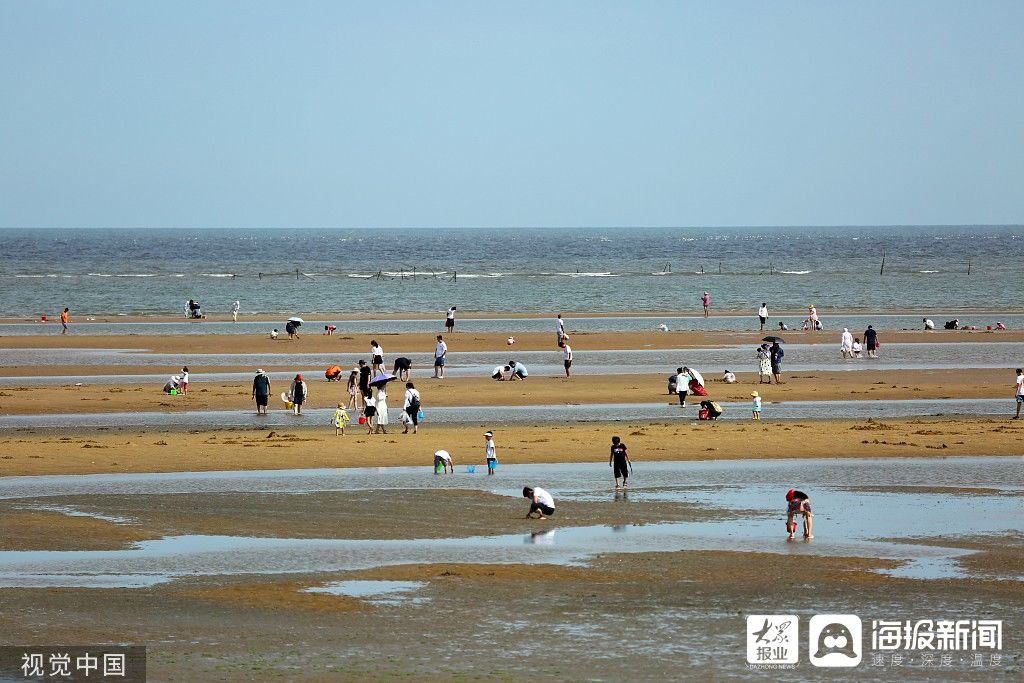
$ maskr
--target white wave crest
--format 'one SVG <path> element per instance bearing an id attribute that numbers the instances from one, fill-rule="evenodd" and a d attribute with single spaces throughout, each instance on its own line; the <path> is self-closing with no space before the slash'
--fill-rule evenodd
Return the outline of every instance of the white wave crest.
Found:
<path id="1" fill-rule="evenodd" d="M 778 272 L 782 274 L 805 275 L 813 272 L 810 270 L 790 271 L 784 270 Z"/>

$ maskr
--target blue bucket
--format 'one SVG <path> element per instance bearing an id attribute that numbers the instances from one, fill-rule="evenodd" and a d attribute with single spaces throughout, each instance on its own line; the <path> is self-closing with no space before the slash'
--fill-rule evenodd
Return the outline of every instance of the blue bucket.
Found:
<path id="1" fill-rule="evenodd" d="M 469 474 L 474 474 L 476 470 L 475 469 L 475 465 L 467 465 L 466 472 Z"/>

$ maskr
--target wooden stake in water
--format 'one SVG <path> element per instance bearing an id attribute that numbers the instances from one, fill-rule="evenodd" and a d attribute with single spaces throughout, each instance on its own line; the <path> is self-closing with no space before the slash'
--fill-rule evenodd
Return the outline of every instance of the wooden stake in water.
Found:
<path id="1" fill-rule="evenodd" d="M 971 273 L 971 260 L 969 256 L 967 263 L 967 275 L 969 276 Z"/>
<path id="2" fill-rule="evenodd" d="M 879 274 L 882 275 L 884 271 L 885 261 L 885 253 L 883 250 L 882 256 L 882 260 L 880 269 Z"/>

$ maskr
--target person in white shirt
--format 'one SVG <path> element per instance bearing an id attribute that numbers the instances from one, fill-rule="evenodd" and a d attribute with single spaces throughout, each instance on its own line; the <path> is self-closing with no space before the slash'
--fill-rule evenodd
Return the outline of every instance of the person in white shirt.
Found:
<path id="1" fill-rule="evenodd" d="M 730 370 L 725 370 L 722 381 L 728 384 L 735 384 L 737 381 L 735 374 L 729 371 Z"/>
<path id="2" fill-rule="evenodd" d="M 181 377 L 179 389 L 179 393 L 183 395 L 187 395 L 188 391 L 189 375 L 189 371 L 187 365 L 181 369 Z"/>
<path id="3" fill-rule="evenodd" d="M 573 353 L 571 347 L 568 342 L 568 337 L 563 337 L 563 361 L 565 373 L 567 378 L 571 376 L 570 370 L 573 360 Z"/>
<path id="4" fill-rule="evenodd" d="M 557 314 L 556 323 L 557 346 L 562 347 L 565 337 L 564 322 L 562 318 L 561 314 Z"/>
<path id="5" fill-rule="evenodd" d="M 1016 401 L 1016 413 L 1013 419 L 1019 419 L 1021 413 L 1022 405 L 1024 405 L 1024 369 L 1018 368 L 1016 372 L 1015 397 Z"/>
<path id="6" fill-rule="evenodd" d="M 240 301 L 236 300 L 232 305 L 232 318 L 233 322 L 237 322 L 239 310 L 240 310 Z"/>
<path id="7" fill-rule="evenodd" d="M 840 348 L 841 352 L 841 357 L 845 359 L 853 357 L 852 346 L 853 348 L 853 337 L 848 328 L 845 328 L 841 336 L 841 344 Z"/>
<path id="8" fill-rule="evenodd" d="M 447 333 L 454 333 L 455 320 L 456 306 L 452 305 L 448 310 L 446 314 L 445 326 Z"/>
<path id="9" fill-rule="evenodd" d="M 495 367 L 492 371 L 491 378 L 498 381 L 505 381 L 505 373 L 510 371 L 510 368 L 507 366 L 502 366 L 500 365 Z"/>
<path id="10" fill-rule="evenodd" d="M 409 422 L 405 424 L 405 428 L 403 434 L 408 433 L 410 422 L 413 427 L 413 434 L 418 433 L 418 414 L 421 407 L 421 400 L 419 392 L 415 388 L 413 382 L 406 382 L 406 390 L 404 398 L 403 409 L 409 418 Z"/>
<path id="11" fill-rule="evenodd" d="M 442 474 L 440 473 L 450 474 L 454 474 L 454 465 L 451 455 L 445 450 L 439 450 L 434 453 L 434 468 L 435 474 Z"/>
<path id="12" fill-rule="evenodd" d="M 679 399 L 679 403 L 681 407 L 686 407 L 686 398 L 689 390 L 688 388 L 689 376 L 685 373 L 683 368 L 681 366 L 677 371 L 675 386 Z"/>
<path id="13" fill-rule="evenodd" d="M 763 302 L 758 310 L 758 315 L 760 323 L 760 330 L 763 331 L 767 322 L 768 318 L 768 310 L 766 302 Z"/>
<path id="14" fill-rule="evenodd" d="M 378 343 L 376 340 L 372 340 L 370 353 L 372 358 L 371 363 L 371 371 L 376 375 L 384 372 L 384 359 L 382 347 Z"/>
<path id="15" fill-rule="evenodd" d="M 927 318 L 923 318 L 924 329 L 928 331 L 932 331 L 935 329 L 935 325 L 932 320 Z"/>
<path id="16" fill-rule="evenodd" d="M 495 474 L 497 461 L 495 444 L 493 438 L 493 433 L 489 431 L 484 433 L 485 441 L 485 458 L 487 463 L 488 475 L 492 475 Z"/>
<path id="17" fill-rule="evenodd" d="M 523 492 L 523 496 L 531 500 L 531 507 L 525 518 L 532 518 L 536 514 L 536 519 L 545 519 L 555 513 L 555 505 L 553 497 L 545 489 L 538 487 L 532 488 L 528 487 L 524 487 Z"/>
<path id="18" fill-rule="evenodd" d="M 446 363 L 446 356 L 448 348 L 441 335 L 437 335 L 437 340 L 434 357 L 434 373 L 433 378 L 442 379 L 444 375 L 444 367 Z"/>

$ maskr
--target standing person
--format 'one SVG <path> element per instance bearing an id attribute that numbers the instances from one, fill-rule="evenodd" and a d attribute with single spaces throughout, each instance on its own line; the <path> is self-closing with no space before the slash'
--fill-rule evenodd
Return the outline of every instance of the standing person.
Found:
<path id="1" fill-rule="evenodd" d="M 344 435 L 346 426 L 350 422 L 350 418 L 345 408 L 345 403 L 338 403 L 335 411 L 332 417 L 332 424 L 334 425 L 336 432 L 336 436 L 340 435 Z"/>
<path id="2" fill-rule="evenodd" d="M 771 368 L 770 353 L 767 344 L 762 344 L 757 348 L 758 370 L 758 383 L 771 383 Z"/>
<path id="3" fill-rule="evenodd" d="M 302 406 L 308 395 L 308 389 L 307 385 L 304 381 L 301 374 L 296 375 L 290 386 L 289 392 L 293 405 L 294 415 L 300 415 Z"/>
<path id="4" fill-rule="evenodd" d="M 632 465 L 627 453 L 627 447 L 621 440 L 619 436 L 613 436 L 609 459 L 609 466 L 613 467 L 613 473 L 615 484 L 615 489 L 619 489 L 619 479 L 621 475 L 623 489 L 628 486 L 627 479 Z"/>
<path id="5" fill-rule="evenodd" d="M 853 358 L 853 337 L 848 328 L 845 328 L 841 336 L 841 347 L 840 345 L 841 357 L 844 359 Z"/>
<path id="6" fill-rule="evenodd" d="M 347 392 L 349 397 L 348 408 L 354 409 L 358 407 L 357 394 L 357 390 L 359 375 L 358 369 L 355 369 L 351 371 L 347 381 Z"/>
<path id="7" fill-rule="evenodd" d="M 446 314 L 446 318 L 445 323 L 446 333 L 450 334 L 454 333 L 455 322 L 456 306 L 452 305 L 448 310 Z"/>
<path id="8" fill-rule="evenodd" d="M 758 310 L 758 314 L 760 325 L 760 331 L 764 331 L 769 316 L 768 314 L 768 310 L 766 302 L 763 302 Z"/>
<path id="9" fill-rule="evenodd" d="M 237 322 L 239 310 L 240 310 L 240 301 L 236 300 L 232 305 L 231 313 L 233 322 Z"/>
<path id="10" fill-rule="evenodd" d="M 1022 404 L 1024 404 L 1024 369 L 1018 368 L 1016 372 L 1015 397 L 1016 401 L 1016 413 L 1013 419 L 1019 419 L 1021 414 Z"/>
<path id="11" fill-rule="evenodd" d="M 552 496 L 544 489 L 540 487 L 531 488 L 529 487 L 524 487 L 523 492 L 523 497 L 530 499 L 531 503 L 530 509 L 525 518 L 531 518 L 536 514 L 538 519 L 545 519 L 549 516 L 553 515 L 555 511 L 555 504 Z"/>
<path id="12" fill-rule="evenodd" d="M 397 357 L 394 362 L 393 372 L 400 381 L 408 381 L 411 377 L 412 360 L 407 357 Z"/>
<path id="13" fill-rule="evenodd" d="M 447 353 L 448 349 L 447 345 L 444 341 L 442 335 L 436 335 L 437 342 L 435 347 L 434 360 L 434 373 L 433 378 L 439 379 L 443 379 Z"/>
<path id="14" fill-rule="evenodd" d="M 421 400 L 420 393 L 415 388 L 413 383 L 407 381 L 403 407 L 413 427 L 413 434 L 418 433 L 418 414 L 421 407 Z M 410 424 L 406 423 L 403 434 L 408 433 Z"/>
<path id="15" fill-rule="evenodd" d="M 496 469 L 497 461 L 495 444 L 493 438 L 493 432 L 488 431 L 484 433 L 485 441 L 485 457 L 488 471 L 488 475 L 494 475 Z"/>
<path id="16" fill-rule="evenodd" d="M 677 370 L 676 381 L 675 385 L 679 400 L 679 404 L 682 408 L 686 406 L 686 400 L 688 392 L 689 376 L 684 371 L 684 367 L 679 367 Z"/>
<path id="17" fill-rule="evenodd" d="M 253 382 L 252 396 L 255 401 L 257 409 L 257 414 L 267 414 L 267 408 L 271 391 L 271 384 L 269 378 L 265 373 L 263 369 L 257 369 Z"/>
<path id="18" fill-rule="evenodd" d="M 559 347 L 563 346 L 565 336 L 564 322 L 561 314 L 558 314 L 556 318 L 556 340 Z"/>
<path id="19" fill-rule="evenodd" d="M 709 311 L 710 307 L 711 299 L 709 292 L 705 291 L 701 298 L 703 306 L 704 317 L 707 318 L 709 317 Z"/>
<path id="20" fill-rule="evenodd" d="M 384 365 L 383 352 L 382 348 L 376 340 L 371 340 L 371 370 L 374 375 L 384 373 Z"/>
<path id="21" fill-rule="evenodd" d="M 377 391 L 376 402 L 377 416 L 375 432 L 387 434 L 386 427 L 389 423 L 388 408 L 387 403 L 386 385 L 381 385 Z"/>
<path id="22" fill-rule="evenodd" d="M 179 393 L 183 395 L 187 395 L 188 391 L 189 375 L 189 371 L 187 366 L 184 366 L 181 371 L 181 381 L 179 389 Z"/>
<path id="23" fill-rule="evenodd" d="M 567 378 L 571 376 L 570 369 L 573 362 L 573 354 L 572 349 L 568 342 L 568 338 L 566 335 L 563 339 L 563 362 L 565 374 Z"/>
<path id="24" fill-rule="evenodd" d="M 363 412 L 367 429 L 367 434 L 373 434 L 375 429 L 377 412 L 376 409 L 376 401 L 371 394 L 370 396 L 364 397 L 364 405 Z"/>
<path id="25" fill-rule="evenodd" d="M 782 384 L 781 377 L 781 364 L 785 353 L 780 345 L 776 340 L 769 349 L 770 354 L 771 368 L 776 384 Z"/>
<path id="26" fill-rule="evenodd" d="M 752 401 L 752 419 L 756 421 L 760 421 L 762 408 L 762 400 L 758 392 L 756 391 L 751 393 Z"/>
<path id="27" fill-rule="evenodd" d="M 62 326 L 62 334 L 68 334 L 69 318 L 69 309 L 70 308 L 66 307 L 60 315 L 60 319 Z"/>
<path id="28" fill-rule="evenodd" d="M 184 306 L 184 313 L 186 318 L 191 318 L 192 314 L 192 310 L 193 300 L 189 298 L 186 302 Z"/>
<path id="29" fill-rule="evenodd" d="M 871 324 L 868 326 L 864 334 L 865 342 L 868 358 L 877 358 L 877 350 L 878 346 L 877 333 Z"/>
<path id="30" fill-rule="evenodd" d="M 369 366 L 367 366 L 364 360 L 360 359 L 358 362 L 359 374 L 359 389 L 364 405 L 365 403 L 365 399 L 370 396 L 371 392 L 369 387 L 369 383 L 371 376 L 371 370 Z"/>
<path id="31" fill-rule="evenodd" d="M 808 314 L 809 329 L 813 331 L 817 331 L 819 329 L 818 316 L 816 308 L 813 304 L 808 307 L 809 316 Z"/>

